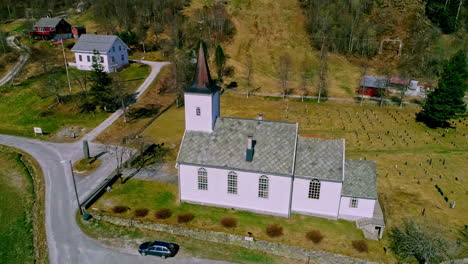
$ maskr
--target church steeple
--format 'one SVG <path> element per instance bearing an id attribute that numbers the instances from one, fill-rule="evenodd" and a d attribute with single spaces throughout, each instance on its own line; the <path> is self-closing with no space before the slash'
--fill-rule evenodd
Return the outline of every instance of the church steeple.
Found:
<path id="1" fill-rule="evenodd" d="M 192 83 L 185 92 L 196 93 L 214 93 L 220 89 L 216 85 L 211 78 L 209 67 L 206 58 L 205 54 L 204 49 L 201 43 L 200 44 L 199 49 L 196 69 L 194 78 Z"/>

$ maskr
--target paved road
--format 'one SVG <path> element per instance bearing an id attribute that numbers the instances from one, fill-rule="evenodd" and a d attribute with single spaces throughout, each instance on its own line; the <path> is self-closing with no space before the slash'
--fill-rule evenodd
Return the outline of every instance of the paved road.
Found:
<path id="1" fill-rule="evenodd" d="M 7 38 L 7 45 L 19 51 L 20 52 L 20 56 L 18 61 L 2 79 L 0 79 L 0 86 L 4 85 L 8 82 L 18 73 L 25 63 L 29 58 L 29 53 L 27 52 L 28 48 L 20 43 L 20 44 L 23 48 L 23 49 L 15 43 L 15 36 L 11 36 Z"/>
<path id="2" fill-rule="evenodd" d="M 112 115 L 78 142 L 70 143 L 53 143 L 32 139 L 6 135 L 0 135 L 0 144 L 18 148 L 32 155 L 38 162 L 44 173 L 46 188 L 46 227 L 50 264 L 72 264 L 77 263 L 104 264 L 157 263 L 190 264 L 204 263 L 209 264 L 219 264 L 228 262 L 207 260 L 194 258 L 176 258 L 164 260 L 154 257 L 143 257 L 136 254 L 130 254 L 106 247 L 82 233 L 75 220 L 75 215 L 77 207 L 73 189 L 71 173 L 68 162 L 61 163 L 69 160 L 76 161 L 82 157 L 82 140 L 86 139 L 91 141 L 115 121 L 123 113 L 119 111 Z M 115 161 L 111 156 L 106 154 L 100 157 L 102 164 L 94 173 L 83 178 L 77 177 L 77 186 L 80 200 L 82 200 L 104 180 L 115 169 Z M 141 62 L 151 66 L 152 70 L 146 81 L 139 87 L 137 96 L 141 95 L 149 86 L 155 78 L 165 63 L 161 63 L 145 61 Z M 90 143 L 90 150 L 92 155 L 96 155 L 102 152 L 105 146 L 95 143 Z"/>
<path id="3" fill-rule="evenodd" d="M 178 258 L 163 260 L 156 257 L 143 257 L 136 254 L 129 254 L 105 247 L 98 242 L 84 235 L 75 222 L 76 202 L 74 196 L 70 170 L 67 163 L 61 163 L 62 160 L 75 159 L 80 153 L 81 143 L 51 143 L 38 140 L 12 136 L 0 135 L 0 144 L 19 148 L 33 156 L 38 162 L 43 170 L 46 186 L 46 229 L 49 251 L 50 263 L 59 264 L 87 263 L 91 264 L 138 263 L 172 263 L 176 264 L 219 263 L 227 263 L 220 261 L 216 261 L 193 258 Z M 86 177 L 86 180 L 78 183 L 80 199 L 87 195 L 83 192 L 100 183 L 96 179 L 107 176 L 113 168 L 112 166 L 104 166 L 100 173 L 95 173 Z M 99 151 L 96 144 L 92 144 L 91 148 L 94 152 Z M 109 165 L 111 159 L 102 161 Z"/>

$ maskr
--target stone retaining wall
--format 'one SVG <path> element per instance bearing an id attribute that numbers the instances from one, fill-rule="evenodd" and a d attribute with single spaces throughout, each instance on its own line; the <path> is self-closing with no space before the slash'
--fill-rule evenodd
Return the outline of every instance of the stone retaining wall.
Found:
<path id="1" fill-rule="evenodd" d="M 93 217 L 98 220 L 102 220 L 116 225 L 125 226 L 130 226 L 164 232 L 196 239 L 218 243 L 227 244 L 264 252 L 289 258 L 293 258 L 301 260 L 307 260 L 307 257 L 310 256 L 312 263 L 337 264 L 363 263 L 370 264 L 377 263 L 347 256 L 293 246 L 269 242 L 261 240 L 249 241 L 244 237 L 221 232 L 208 231 L 202 230 L 192 229 L 176 226 L 149 222 L 145 222 L 96 214 L 93 214 Z"/>

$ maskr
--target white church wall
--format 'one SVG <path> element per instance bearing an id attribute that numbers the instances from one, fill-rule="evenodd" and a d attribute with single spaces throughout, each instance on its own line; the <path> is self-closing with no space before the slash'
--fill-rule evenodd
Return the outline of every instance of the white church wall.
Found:
<path id="1" fill-rule="evenodd" d="M 356 220 L 360 218 L 368 218 L 373 217 L 373 215 L 375 204 L 375 200 L 371 199 L 357 198 L 358 202 L 357 208 L 351 208 L 351 197 L 347 197 L 343 196 L 341 199 L 341 203 L 339 213 L 339 218 L 349 220 Z"/>
<path id="2" fill-rule="evenodd" d="M 211 94 L 204 94 L 184 93 L 185 111 L 185 120 L 186 130 L 196 131 L 211 132 L 215 121 L 214 114 L 217 114 L 213 110 L 215 105 L 211 103 L 214 98 Z M 201 108 L 200 109 L 200 115 L 197 115 L 196 112 L 197 107 Z"/>
<path id="3" fill-rule="evenodd" d="M 289 205 L 291 181 L 290 177 L 277 176 L 267 175 L 269 179 L 269 187 L 268 198 L 259 198 L 258 193 L 259 177 L 264 174 L 236 171 L 238 179 L 238 183 L 237 194 L 230 194 L 227 190 L 228 181 L 227 181 L 229 170 L 214 168 L 203 167 L 207 170 L 208 184 L 208 190 L 198 190 L 198 173 L 199 166 L 179 164 L 179 185 L 180 197 L 182 201 L 193 203 L 245 210 L 272 215 L 289 216 Z"/>
<path id="4" fill-rule="evenodd" d="M 295 178 L 293 192 L 291 210 L 294 212 L 319 216 L 335 219 L 338 217 L 339 206 L 341 194 L 342 182 L 320 181 L 320 194 L 319 199 L 314 199 L 308 198 L 310 179 Z"/>

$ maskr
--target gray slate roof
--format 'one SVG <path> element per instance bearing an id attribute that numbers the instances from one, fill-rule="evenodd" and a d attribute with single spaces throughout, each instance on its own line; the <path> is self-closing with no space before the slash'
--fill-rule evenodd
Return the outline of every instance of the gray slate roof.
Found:
<path id="1" fill-rule="evenodd" d="M 119 38 L 114 35 L 103 35 L 87 34 L 83 34 L 79 39 L 72 49 L 73 52 L 77 52 L 81 51 L 86 52 L 92 52 L 96 50 L 101 53 L 107 53 L 111 48 L 114 42 Z M 127 47 L 123 44 L 126 49 Z"/>
<path id="2" fill-rule="evenodd" d="M 361 79 L 360 86 L 361 86 L 373 88 L 386 88 L 387 79 L 385 77 L 369 76 L 365 76 Z"/>
<path id="3" fill-rule="evenodd" d="M 42 18 L 33 26 L 36 27 L 56 27 L 58 24 L 62 19 L 63 18 Z"/>
<path id="4" fill-rule="evenodd" d="M 299 177 L 303 177 L 315 179 L 342 181 L 343 177 L 343 159 L 344 141 L 340 139 L 338 140 L 314 138 L 303 137 L 299 136 L 298 141 L 296 161 L 295 175 Z"/>
<path id="5" fill-rule="evenodd" d="M 291 175 L 297 134 L 297 125 L 293 123 L 254 120 L 223 117 L 219 117 L 216 122 L 213 133 L 190 131 L 186 131 L 179 154 L 178 161 L 180 163 L 196 164 L 202 166 L 210 166 L 243 170 L 284 175 Z M 249 135 L 253 136 L 254 144 L 254 149 L 253 160 L 247 163 L 246 159 L 247 139 Z"/>
<path id="6" fill-rule="evenodd" d="M 362 160 L 345 160 L 345 178 L 342 189 L 342 195 L 352 197 L 373 199 L 377 199 L 376 169 L 376 165 L 374 162 Z"/>

